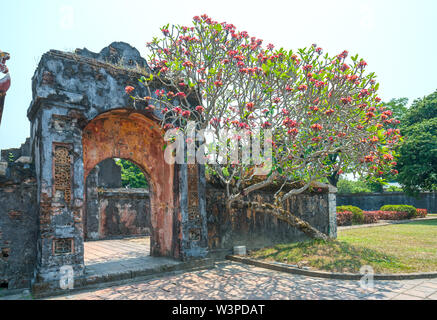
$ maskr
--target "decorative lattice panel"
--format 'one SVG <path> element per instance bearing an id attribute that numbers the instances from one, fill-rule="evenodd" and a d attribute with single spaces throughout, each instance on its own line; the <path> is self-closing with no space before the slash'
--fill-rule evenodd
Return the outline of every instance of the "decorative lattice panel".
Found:
<path id="1" fill-rule="evenodd" d="M 73 253 L 73 240 L 71 239 L 57 239 L 53 240 L 53 248 L 54 254 L 58 255 L 61 254 L 68 254 Z"/>
<path id="2" fill-rule="evenodd" d="M 71 201 L 71 164 L 71 156 L 69 148 L 65 146 L 55 146 L 54 163 L 54 180 L 55 194 L 58 190 L 63 193 L 65 202 L 68 203 Z"/>
<path id="3" fill-rule="evenodd" d="M 200 218 L 199 211 L 199 200 L 198 189 L 197 178 L 198 180 L 197 171 L 197 166 L 189 163 L 188 168 L 188 214 L 189 220 L 197 220 Z"/>
<path id="4" fill-rule="evenodd" d="M 199 241 L 201 237 L 201 233 L 200 229 L 196 228 L 197 229 L 190 229 L 189 232 L 189 240 L 194 241 Z"/>

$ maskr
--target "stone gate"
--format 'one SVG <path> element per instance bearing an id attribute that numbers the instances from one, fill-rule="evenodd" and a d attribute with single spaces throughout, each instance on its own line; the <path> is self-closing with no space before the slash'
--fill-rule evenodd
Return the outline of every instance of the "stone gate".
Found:
<path id="1" fill-rule="evenodd" d="M 270 215 L 241 210 L 227 214 L 224 205 L 224 190 L 206 183 L 204 166 L 168 164 L 163 159 L 164 142 L 160 124 L 161 111 L 134 102 L 123 90 L 128 85 L 134 86 L 138 96 L 150 95 L 137 79 L 149 70 L 146 62 L 136 49 L 125 43 L 115 42 L 97 54 L 81 48 L 71 53 L 52 50 L 43 55 L 32 79 L 32 100 L 27 114 L 31 124 L 30 137 L 20 148 L 1 151 L 0 167 L 0 287 L 12 289 L 32 286 L 46 290 L 59 288 L 63 268 L 72 266 L 75 278 L 84 276 L 84 220 L 86 216 L 86 179 L 95 166 L 106 159 L 119 158 L 130 160 L 142 169 L 149 182 L 150 212 L 151 254 L 185 261 L 211 257 L 222 257 L 231 252 L 233 245 L 245 245 L 251 249 L 273 244 L 305 239 L 304 234 Z M 286 206 L 321 231 L 336 236 L 335 208 L 335 191 L 330 188 L 320 188 L 291 198 Z M 250 195 L 251 200 L 272 201 L 273 193 L 266 189 Z M 151 84 L 153 91 L 166 88 L 156 80 Z"/>
<path id="2" fill-rule="evenodd" d="M 204 197 L 194 189 L 194 201 L 188 202 L 188 180 L 194 180 L 200 185 L 197 166 L 189 169 L 183 165 L 170 165 L 165 162 L 162 151 L 164 147 L 163 133 L 159 124 L 160 110 L 145 110 L 144 105 L 134 105 L 133 100 L 123 92 L 126 85 L 133 85 L 138 88 L 138 94 L 146 96 L 138 81 L 142 73 L 149 71 L 146 63 L 137 50 L 124 43 L 114 43 L 96 56 L 85 49 L 70 53 L 51 51 L 43 55 L 32 81 L 33 99 L 28 111 L 28 117 L 31 123 L 31 140 L 37 180 L 37 199 L 40 208 L 39 219 L 37 282 L 55 282 L 59 280 L 59 268 L 65 265 L 72 265 L 76 276 L 80 277 L 84 273 L 83 244 L 84 239 L 83 220 L 85 207 L 85 180 L 92 169 L 103 160 L 116 157 L 130 160 L 138 165 L 147 176 L 150 186 L 151 218 L 151 254 L 155 256 L 165 256 L 184 260 L 206 256 L 207 239 Z M 161 89 L 160 83 L 155 83 L 156 89 Z M 188 216 L 189 211 L 197 214 Z"/>

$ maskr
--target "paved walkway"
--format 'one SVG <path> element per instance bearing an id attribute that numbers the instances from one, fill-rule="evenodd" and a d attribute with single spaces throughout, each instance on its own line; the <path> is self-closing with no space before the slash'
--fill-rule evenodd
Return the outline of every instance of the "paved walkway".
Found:
<path id="1" fill-rule="evenodd" d="M 85 270 L 85 276 L 89 278 L 102 277 L 107 278 L 111 278 L 111 276 L 125 273 L 163 268 L 180 264 L 181 261 L 163 257 L 150 257 L 150 237 L 137 237 L 135 238 L 127 238 L 116 240 L 110 240 L 90 241 L 84 243 L 85 250 L 84 254 Z"/>
<path id="2" fill-rule="evenodd" d="M 214 269 L 183 273 L 140 282 L 134 282 L 127 284 L 54 298 L 64 300 L 76 299 L 97 300 L 136 300 L 143 299 L 147 300 L 162 299 L 178 300 L 189 299 L 292 299 L 348 300 L 353 299 L 392 299 L 396 300 L 425 299 L 437 300 L 437 279 L 421 280 L 386 281 L 375 281 L 372 291 L 361 289 L 359 281 L 341 280 L 333 280 L 308 277 L 279 272 L 242 264 L 227 261 L 218 263 Z"/>
<path id="3" fill-rule="evenodd" d="M 150 237 L 139 237 L 135 238 L 127 238 L 116 240 L 110 240 L 90 241 L 84 242 L 84 261 L 86 266 L 108 262 L 144 257 L 150 255 Z"/>

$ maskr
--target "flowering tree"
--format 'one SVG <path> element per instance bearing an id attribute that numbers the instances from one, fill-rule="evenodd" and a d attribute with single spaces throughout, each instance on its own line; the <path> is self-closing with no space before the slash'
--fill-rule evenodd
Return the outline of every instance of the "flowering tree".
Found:
<path id="1" fill-rule="evenodd" d="M 165 37 L 149 42 L 151 68 L 155 74 L 141 80 L 148 88 L 148 81 L 157 76 L 168 89 L 173 87 L 173 91 L 156 90 L 144 98 L 134 97 L 161 108 L 163 115 L 163 125 L 165 129 L 177 128 L 182 131 L 187 130 L 188 120 L 195 120 L 199 129 L 209 129 L 216 142 L 221 141 L 220 150 L 233 150 L 222 154 L 222 162 L 217 157 L 207 163 L 216 176 L 227 186 L 227 208 L 248 206 L 270 213 L 291 224 L 313 237 L 327 239 L 325 235 L 283 208 L 282 203 L 292 196 L 303 192 L 311 186 L 335 172 L 341 173 L 345 171 L 368 172 L 375 179 L 390 169 L 395 155 L 391 150 L 400 138 L 399 132 L 392 128 L 385 130 L 384 123 L 392 122 L 390 111 L 385 111 L 377 95 L 378 86 L 374 74 L 365 72 L 366 62 L 356 56 L 347 61 L 348 52 L 344 51 L 336 56 L 323 55 L 321 48 L 315 45 L 297 51 L 275 50 L 273 44 L 262 48 L 262 40 L 249 36 L 247 32 L 237 32 L 233 24 L 219 23 L 205 15 L 193 18 L 193 26 L 166 26 L 161 29 Z M 247 203 L 245 196 L 272 183 L 278 185 L 274 204 Z M 258 159 L 251 157 L 256 150 L 248 148 L 246 142 L 256 138 L 264 141 L 264 156 Z M 216 155 L 217 149 L 206 150 L 206 156 Z M 135 89 L 127 86 L 126 90 L 129 94 Z M 259 167 L 264 169 L 263 175 L 259 175 Z"/>

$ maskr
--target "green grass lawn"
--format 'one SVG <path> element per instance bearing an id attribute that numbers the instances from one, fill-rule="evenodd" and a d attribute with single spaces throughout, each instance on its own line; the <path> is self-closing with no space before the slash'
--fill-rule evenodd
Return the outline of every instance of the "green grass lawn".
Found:
<path id="1" fill-rule="evenodd" d="M 394 225 L 366 228 L 362 228 L 339 231 L 337 240 L 327 242 L 314 240 L 304 242 L 278 245 L 249 253 L 250 257 L 304 266 L 314 269 L 336 272 L 351 272 L 358 273 L 362 265 L 369 265 L 373 267 L 376 273 L 393 273 L 426 272 L 437 271 L 437 220 L 427 220 Z"/>

